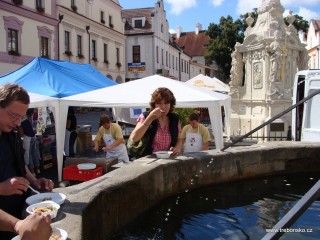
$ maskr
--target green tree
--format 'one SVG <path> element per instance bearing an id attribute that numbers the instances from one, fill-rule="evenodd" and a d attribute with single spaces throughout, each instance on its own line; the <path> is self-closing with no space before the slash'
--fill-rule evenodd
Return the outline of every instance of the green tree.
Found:
<path id="1" fill-rule="evenodd" d="M 221 16 L 219 24 L 211 23 L 208 28 L 207 33 L 210 37 L 210 41 L 208 45 L 205 57 L 207 63 L 210 64 L 214 61 L 217 63 L 221 72 L 223 79 L 228 79 L 229 77 L 231 66 L 231 55 L 234 46 L 236 42 L 239 42 L 244 38 L 242 37 L 243 33 L 242 23 L 239 19 L 234 22 L 232 16 L 227 16 L 227 18 Z"/>
<path id="2" fill-rule="evenodd" d="M 307 20 L 303 19 L 303 17 L 296 14 L 294 15 L 295 17 L 295 22 L 294 20 L 293 25 L 297 30 L 298 31 L 302 30 L 303 32 L 307 33 L 308 31 L 309 26 L 309 22 Z M 286 19 L 285 17 L 284 19 L 285 23 L 288 27 L 289 24 Z"/>

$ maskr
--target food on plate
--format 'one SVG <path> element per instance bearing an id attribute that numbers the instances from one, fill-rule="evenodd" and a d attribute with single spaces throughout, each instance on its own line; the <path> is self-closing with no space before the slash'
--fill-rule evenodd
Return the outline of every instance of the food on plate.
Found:
<path id="1" fill-rule="evenodd" d="M 62 239 L 62 235 L 60 233 L 54 232 L 53 232 L 50 237 L 49 240 L 61 240 Z"/>
<path id="2" fill-rule="evenodd" d="M 54 211 L 57 209 L 53 206 L 46 206 L 44 207 L 37 207 L 33 209 L 34 213 L 43 213 L 53 211 Z"/>
<path id="3" fill-rule="evenodd" d="M 51 201 L 53 199 L 50 197 L 46 197 L 41 200 L 43 201 Z"/>

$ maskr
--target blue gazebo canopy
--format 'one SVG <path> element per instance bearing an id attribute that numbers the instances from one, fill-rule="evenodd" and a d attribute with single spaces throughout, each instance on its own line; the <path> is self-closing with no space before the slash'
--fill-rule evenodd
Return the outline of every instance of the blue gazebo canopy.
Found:
<path id="1" fill-rule="evenodd" d="M 11 83 L 15 83 L 21 85 L 29 92 L 36 93 L 48 96 L 60 98 L 106 87 L 118 84 L 117 83 L 109 79 L 89 64 L 81 64 L 64 61 L 52 60 L 40 57 L 37 57 L 24 66 L 17 70 L 0 77 L 0 84 Z"/>

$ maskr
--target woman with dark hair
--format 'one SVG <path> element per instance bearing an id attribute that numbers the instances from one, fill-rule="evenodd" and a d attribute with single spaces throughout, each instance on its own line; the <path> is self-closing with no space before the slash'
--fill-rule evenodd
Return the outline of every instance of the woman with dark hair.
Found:
<path id="1" fill-rule="evenodd" d="M 136 126 L 129 138 L 129 141 L 133 144 L 137 142 L 147 134 L 148 140 L 146 143 L 146 147 L 141 157 L 151 154 L 158 151 L 165 151 L 172 150 L 174 155 L 180 154 L 180 150 L 176 146 L 181 128 L 179 117 L 176 113 L 173 112 L 176 104 L 176 100 L 172 92 L 168 88 L 162 87 L 155 90 L 152 94 L 150 104 L 150 111 L 146 113 L 143 113 L 138 117 Z"/>

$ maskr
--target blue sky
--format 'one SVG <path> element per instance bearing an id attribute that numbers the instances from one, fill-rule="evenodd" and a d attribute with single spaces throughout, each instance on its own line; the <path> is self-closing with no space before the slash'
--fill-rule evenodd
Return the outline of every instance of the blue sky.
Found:
<path id="1" fill-rule="evenodd" d="M 223 16 L 225 17 L 229 15 L 233 17 L 234 20 L 239 18 L 240 14 L 243 14 L 247 12 L 251 12 L 253 8 L 258 8 L 261 6 L 262 0 L 164 0 L 164 4 L 169 24 L 170 32 L 175 31 L 180 26 L 182 27 L 184 32 L 189 31 L 194 31 L 196 23 L 201 23 L 204 30 L 206 29 L 210 23 L 219 23 L 220 17 Z M 280 0 L 281 3 L 286 10 L 284 14 L 286 16 L 289 10 L 292 10 L 294 14 L 298 14 L 308 21 L 311 19 L 320 19 L 320 0 Z M 157 0 L 119 0 L 120 5 L 125 9 L 129 9 L 147 7 L 153 7 Z"/>

